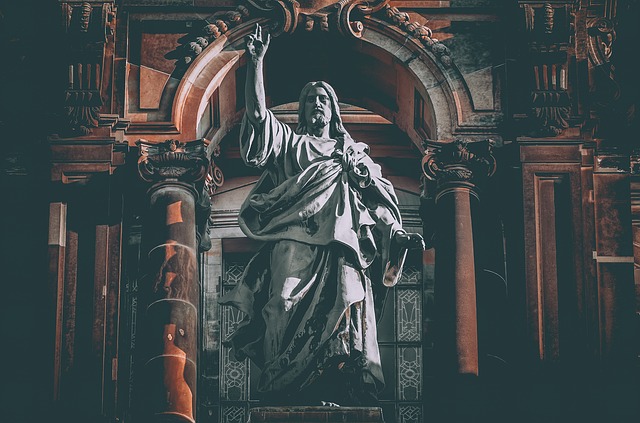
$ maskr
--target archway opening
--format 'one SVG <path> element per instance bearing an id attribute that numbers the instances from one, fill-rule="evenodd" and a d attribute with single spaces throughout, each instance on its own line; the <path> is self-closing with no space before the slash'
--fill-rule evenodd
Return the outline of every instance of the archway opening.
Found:
<path id="1" fill-rule="evenodd" d="M 265 62 L 265 82 L 268 107 L 297 101 L 300 90 L 308 81 L 323 80 L 332 85 L 343 102 L 369 110 L 396 125 L 420 148 L 425 140 L 450 138 L 455 112 L 454 99 L 447 90 L 443 75 L 431 69 L 428 59 L 422 58 L 417 66 L 401 60 L 391 51 L 395 48 L 408 49 L 392 40 L 387 40 L 389 45 L 381 47 L 368 40 L 354 40 L 319 32 L 299 32 L 292 36 L 282 35 L 272 40 Z M 198 74 L 186 74 L 183 86 L 175 100 L 186 104 L 174 106 L 180 128 L 184 131 L 191 125 L 200 127 L 199 135 L 218 141 L 238 123 L 243 107 L 245 66 L 244 45 L 239 32 L 233 40 L 223 46 L 213 46 L 193 63 L 194 71 L 199 70 Z M 209 122 L 211 97 L 217 89 L 218 93 L 222 132 L 214 139 L 213 134 L 205 130 Z M 433 95 L 441 106 L 437 111 L 432 100 Z M 190 109 L 198 112 L 195 116 L 185 113 Z M 380 34 L 372 32 L 379 44 Z M 425 75 L 418 76 L 416 68 Z M 209 58 L 209 51 L 217 53 Z M 414 59 L 421 54 L 416 50 Z"/>

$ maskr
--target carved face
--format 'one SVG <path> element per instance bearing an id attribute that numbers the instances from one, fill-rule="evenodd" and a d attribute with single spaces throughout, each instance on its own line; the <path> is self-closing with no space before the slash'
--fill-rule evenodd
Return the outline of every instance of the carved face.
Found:
<path id="1" fill-rule="evenodd" d="M 312 87 L 307 94 L 305 102 L 305 117 L 308 128 L 321 128 L 329 124 L 332 118 L 331 101 L 329 96 L 325 89 L 321 87 Z"/>

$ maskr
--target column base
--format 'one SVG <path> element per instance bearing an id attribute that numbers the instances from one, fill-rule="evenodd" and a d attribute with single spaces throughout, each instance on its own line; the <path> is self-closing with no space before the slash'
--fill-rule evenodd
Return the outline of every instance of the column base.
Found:
<path id="1" fill-rule="evenodd" d="M 249 423 L 305 423 L 309 422 L 320 423 L 346 422 L 351 423 L 384 423 L 381 407 L 330 407 L 308 406 L 280 406 L 278 407 L 260 407 L 252 408 L 249 413 Z"/>

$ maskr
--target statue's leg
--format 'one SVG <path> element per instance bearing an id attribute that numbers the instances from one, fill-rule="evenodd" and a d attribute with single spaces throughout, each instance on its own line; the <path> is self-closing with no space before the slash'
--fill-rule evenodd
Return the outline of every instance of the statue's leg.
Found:
<path id="1" fill-rule="evenodd" d="M 291 320 L 297 304 L 309 290 L 314 280 L 313 276 L 314 266 L 317 251 L 316 247 L 293 241 L 278 241 L 271 252 L 271 287 L 269 295 L 269 299 L 262 312 L 266 325 L 264 344 L 265 363 L 269 363 L 281 355 L 286 347 L 283 343 L 285 334 L 289 325 L 297 325 L 301 322 L 292 322 Z"/>

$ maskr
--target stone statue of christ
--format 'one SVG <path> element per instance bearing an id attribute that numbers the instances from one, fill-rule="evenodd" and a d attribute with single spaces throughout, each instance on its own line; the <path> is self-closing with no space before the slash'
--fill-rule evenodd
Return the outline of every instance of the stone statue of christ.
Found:
<path id="1" fill-rule="evenodd" d="M 353 140 L 342 124 L 337 97 L 332 87 L 324 82 L 310 82 L 302 90 L 299 100 L 299 124 L 295 131 L 277 120 L 266 106 L 263 79 L 263 60 L 271 38 L 258 26 L 247 39 L 246 113 L 243 119 L 240 138 L 241 155 L 246 164 L 263 169 L 264 173 L 242 206 L 238 223 L 247 237 L 266 242 L 248 264 L 241 283 L 221 299 L 221 303 L 241 309 L 247 315 L 230 340 L 237 358 L 250 357 L 262 371 L 257 387 L 272 403 L 314 405 L 328 402 L 343 405 L 374 405 L 384 382 L 377 339 L 374 294 L 378 287 L 393 286 L 399 277 L 407 250 L 413 248 L 424 249 L 423 237 L 403 230 L 397 199 L 391 183 L 382 177 L 381 169 L 368 155 L 368 146 Z"/>

